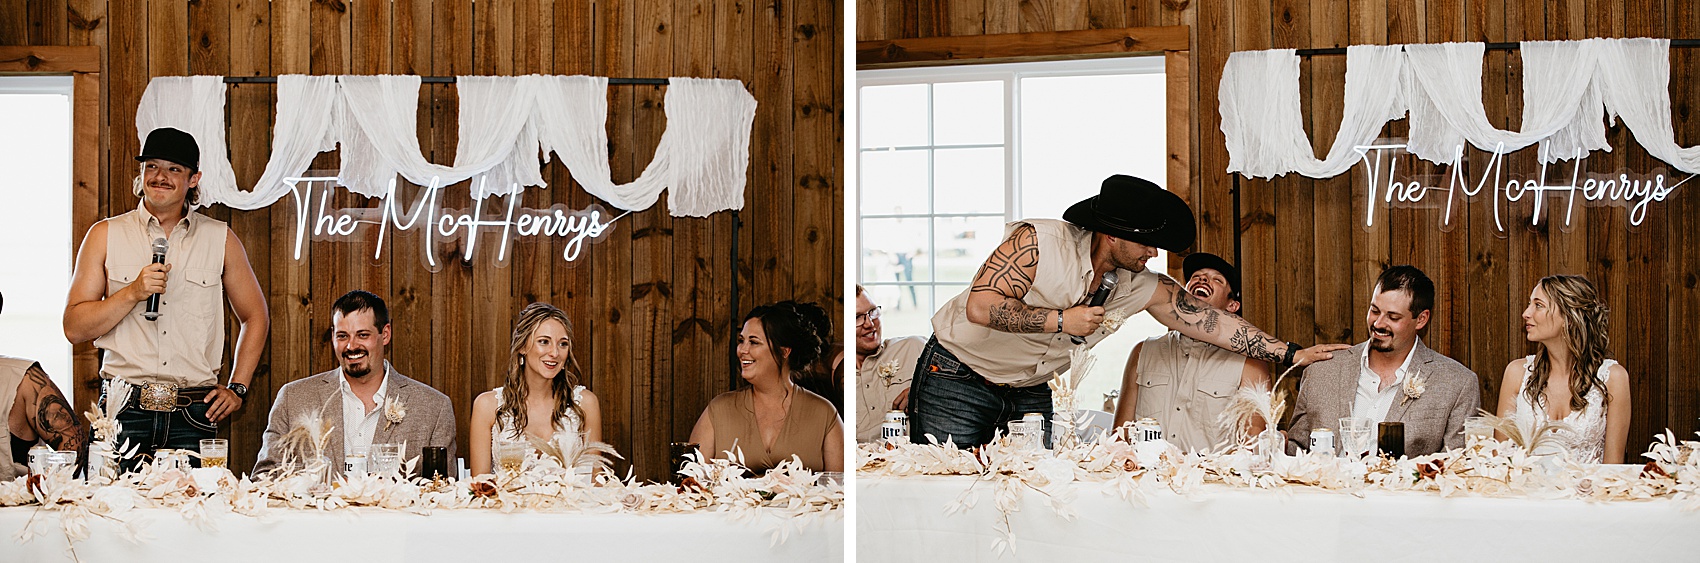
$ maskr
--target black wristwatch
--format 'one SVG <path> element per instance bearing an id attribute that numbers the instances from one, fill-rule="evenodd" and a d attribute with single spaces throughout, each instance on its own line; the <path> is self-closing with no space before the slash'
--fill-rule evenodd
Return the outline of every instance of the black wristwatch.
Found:
<path id="1" fill-rule="evenodd" d="M 226 387 L 240 397 L 245 400 L 249 390 L 246 385 L 234 382 L 230 382 Z"/>
<path id="2" fill-rule="evenodd" d="M 1296 343 L 1286 342 L 1287 350 L 1282 363 L 1286 365 L 1293 365 L 1296 352 L 1301 348 Z"/>

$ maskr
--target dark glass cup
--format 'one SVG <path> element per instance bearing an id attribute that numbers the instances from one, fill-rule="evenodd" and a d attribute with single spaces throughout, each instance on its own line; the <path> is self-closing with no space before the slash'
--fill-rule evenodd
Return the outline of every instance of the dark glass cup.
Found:
<path id="1" fill-rule="evenodd" d="M 1402 422 L 1381 422 L 1378 426 L 1378 449 L 1384 455 L 1396 460 L 1405 455 L 1405 449 L 1404 426 Z"/>
<path id="2" fill-rule="evenodd" d="M 421 470 L 421 476 L 427 479 L 448 478 L 448 459 L 446 447 L 438 446 L 429 446 L 422 449 Z"/>
<path id="3" fill-rule="evenodd" d="M 671 479 L 678 479 L 678 473 L 683 467 L 688 460 L 687 455 L 697 452 L 699 446 L 695 443 L 683 442 L 673 442 L 669 444 L 669 464 L 670 470 L 669 475 Z"/>

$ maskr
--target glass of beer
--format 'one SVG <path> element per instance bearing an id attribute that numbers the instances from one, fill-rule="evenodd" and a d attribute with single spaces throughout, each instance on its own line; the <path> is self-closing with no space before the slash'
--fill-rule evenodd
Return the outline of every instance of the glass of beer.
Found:
<path id="1" fill-rule="evenodd" d="M 199 441 L 201 462 L 201 467 L 226 467 L 228 463 L 228 443 L 226 439 L 204 439 Z"/>
<path id="2" fill-rule="evenodd" d="M 514 440 L 502 440 L 497 442 L 494 454 L 496 464 L 500 470 L 509 475 L 516 474 L 523 468 L 526 455 L 529 451 L 530 446 L 525 442 Z"/>

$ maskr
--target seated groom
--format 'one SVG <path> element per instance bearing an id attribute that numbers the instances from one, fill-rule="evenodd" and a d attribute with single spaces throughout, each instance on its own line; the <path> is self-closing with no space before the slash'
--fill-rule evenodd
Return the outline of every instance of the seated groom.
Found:
<path id="1" fill-rule="evenodd" d="M 385 348 L 391 340 L 391 324 L 384 300 L 371 293 L 355 289 L 339 298 L 332 306 L 332 352 L 340 367 L 283 385 L 272 407 L 259 456 L 253 471 L 256 475 L 276 468 L 287 459 L 303 459 L 312 452 L 285 451 L 281 439 L 304 421 L 319 417 L 331 432 L 324 454 L 335 468 L 346 468 L 344 454 L 379 443 L 406 443 L 402 461 L 415 457 L 427 446 L 446 446 L 450 460 L 455 457 L 456 425 L 450 398 L 431 387 L 399 374 L 385 359 Z"/>
<path id="2" fill-rule="evenodd" d="M 1413 266 L 1403 265 L 1385 269 L 1377 281 L 1367 313 L 1369 340 L 1305 369 L 1296 404 L 1287 450 L 1308 449 L 1311 430 L 1323 427 L 1338 432 L 1340 417 L 1367 417 L 1378 423 L 1392 421 L 1404 423 L 1405 455 L 1413 457 L 1464 446 L 1463 420 L 1478 413 L 1480 398 L 1477 375 L 1461 364 L 1424 346 L 1417 334 L 1430 321 L 1435 285 L 1423 272 Z"/>

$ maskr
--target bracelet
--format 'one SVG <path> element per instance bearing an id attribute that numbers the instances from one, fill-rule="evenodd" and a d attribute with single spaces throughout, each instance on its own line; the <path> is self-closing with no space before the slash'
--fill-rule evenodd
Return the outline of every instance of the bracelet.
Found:
<path id="1" fill-rule="evenodd" d="M 1058 313 L 1056 328 L 1056 333 L 1063 333 L 1063 315 L 1064 311 L 1059 308 Z"/>
<path id="2" fill-rule="evenodd" d="M 1286 342 L 1287 350 L 1282 364 L 1290 365 L 1293 364 L 1296 353 L 1300 348 L 1297 344 L 1290 342 Z"/>

